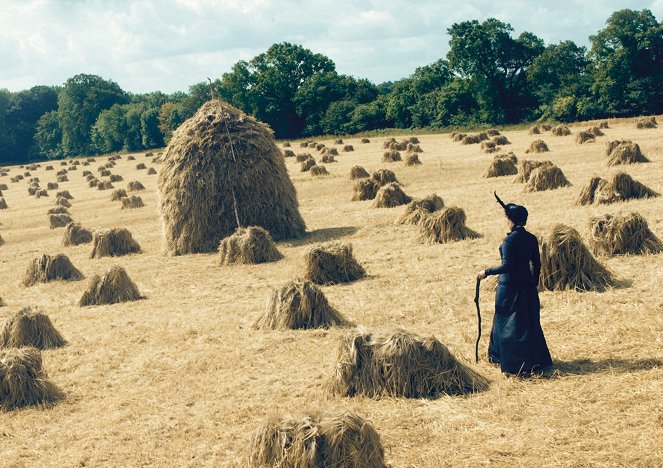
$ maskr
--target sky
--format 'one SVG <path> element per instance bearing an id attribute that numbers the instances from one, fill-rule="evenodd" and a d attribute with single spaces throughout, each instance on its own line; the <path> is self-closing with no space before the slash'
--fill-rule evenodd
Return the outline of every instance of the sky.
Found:
<path id="1" fill-rule="evenodd" d="M 37 85 L 60 85 L 78 73 L 96 74 L 116 82 L 126 91 L 141 93 L 159 90 L 164 92 L 185 91 L 194 83 L 221 77 L 237 60 L 249 60 L 276 42 L 296 43 L 332 59 L 338 72 L 378 83 L 397 80 L 411 74 L 416 67 L 428 64 L 447 55 L 449 37 L 446 31 L 453 23 L 473 19 L 497 18 L 512 25 L 517 35 L 524 31 L 534 32 L 548 44 L 570 39 L 581 45 L 589 45 L 588 37 L 603 28 L 609 15 L 620 8 L 650 9 L 659 21 L 663 21 L 663 0 L 544 0 L 468 0 L 363 0 L 10 0 L 0 0 L 0 88 L 17 91 Z"/>

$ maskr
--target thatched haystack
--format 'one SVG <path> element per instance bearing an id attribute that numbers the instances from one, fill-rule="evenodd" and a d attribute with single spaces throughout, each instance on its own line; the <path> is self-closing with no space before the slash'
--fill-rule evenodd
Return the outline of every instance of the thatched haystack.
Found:
<path id="1" fill-rule="evenodd" d="M 47 214 L 51 215 L 52 214 L 69 214 L 68 210 L 66 207 L 62 206 L 57 206 L 54 208 L 52 208 L 48 210 Z"/>
<path id="2" fill-rule="evenodd" d="M 543 235 L 540 242 L 541 248 L 541 272 L 539 284 L 540 288 L 553 291 L 570 289 L 580 291 L 602 291 L 619 284 L 612 272 L 597 261 L 582 241 L 579 233 L 574 228 L 561 224 L 556 224 L 553 229 Z"/>
<path id="3" fill-rule="evenodd" d="M 511 144 L 507 137 L 503 135 L 497 135 L 492 137 L 490 141 L 491 141 L 496 145 L 507 145 Z"/>
<path id="4" fill-rule="evenodd" d="M 22 281 L 24 286 L 31 286 L 37 283 L 42 282 L 42 283 L 61 280 L 64 281 L 75 281 L 83 279 L 83 274 L 75 268 L 67 256 L 63 254 L 58 254 L 54 256 L 44 255 L 31 261 L 27 268 Z"/>
<path id="5" fill-rule="evenodd" d="M 408 143 L 406 149 L 407 152 L 410 153 L 422 153 L 424 152 L 422 148 L 421 148 L 419 144 Z"/>
<path id="6" fill-rule="evenodd" d="M 84 228 L 79 224 L 71 222 L 73 223 L 68 224 L 64 232 L 62 242 L 63 246 L 75 246 L 92 242 L 93 235 L 91 230 Z"/>
<path id="7" fill-rule="evenodd" d="M 347 326 L 352 325 L 343 315 L 330 305 L 321 289 L 309 281 L 292 281 L 273 291 L 266 309 L 253 325 L 255 329 L 273 330 L 328 328 L 335 326 Z"/>
<path id="8" fill-rule="evenodd" d="M 67 342 L 52 323 L 49 317 L 38 308 L 27 307 L 22 309 L 7 320 L 0 336 L 0 348 L 17 348 L 32 347 L 40 350 L 58 348 L 65 346 Z"/>
<path id="9" fill-rule="evenodd" d="M 315 177 L 320 176 L 324 176 L 329 175 L 329 173 L 324 165 L 314 165 L 310 170 L 311 175 Z"/>
<path id="10" fill-rule="evenodd" d="M 389 183 L 395 182 L 398 183 L 398 181 L 394 172 L 390 170 L 386 169 L 380 169 L 372 174 L 372 179 L 380 185 L 378 186 L 383 186 Z"/>
<path id="11" fill-rule="evenodd" d="M 136 165 L 136 169 L 139 170 L 143 170 L 147 169 L 147 165 L 146 167 L 145 163 L 139 163 Z"/>
<path id="12" fill-rule="evenodd" d="M 131 155 L 130 154 L 127 158 L 127 160 L 131 160 L 132 161 L 136 159 L 135 156 Z"/>
<path id="13" fill-rule="evenodd" d="M 48 182 L 47 185 L 47 190 L 55 190 L 59 188 L 59 187 L 58 183 L 52 182 Z"/>
<path id="14" fill-rule="evenodd" d="M 420 228 L 419 237 L 422 242 L 431 244 L 438 243 L 446 243 L 468 239 L 473 239 L 481 237 L 480 234 L 470 229 L 466 225 L 466 215 L 463 209 L 456 207 L 450 207 L 442 209 L 422 218 L 419 224 Z"/>
<path id="15" fill-rule="evenodd" d="M 48 193 L 46 190 L 40 189 L 35 192 L 35 198 L 39 199 L 40 198 L 44 197 L 48 197 Z"/>
<path id="16" fill-rule="evenodd" d="M 542 140 L 534 140 L 525 152 L 528 153 L 540 153 L 549 152 L 549 149 L 546 143 Z"/>
<path id="17" fill-rule="evenodd" d="M 351 168 L 350 175 L 350 179 L 353 180 L 362 178 L 366 178 L 370 177 L 369 173 L 361 166 L 354 166 Z"/>
<path id="18" fill-rule="evenodd" d="M 309 153 L 298 153 L 295 158 L 296 162 L 303 162 L 307 160 L 312 158 L 312 155 Z"/>
<path id="19" fill-rule="evenodd" d="M 395 162 L 400 161 L 402 160 L 401 155 L 399 151 L 384 151 L 382 161 L 385 162 Z"/>
<path id="20" fill-rule="evenodd" d="M 310 171 L 310 169 L 316 165 L 316 162 L 314 158 L 311 157 L 301 163 L 300 172 L 305 172 Z"/>
<path id="21" fill-rule="evenodd" d="M 487 380 L 457 360 L 445 346 L 433 336 L 423 337 L 401 329 L 381 335 L 375 334 L 360 328 L 353 331 L 343 338 L 338 349 L 336 369 L 330 383 L 331 394 L 342 396 L 433 398 L 443 395 L 460 395 L 483 391 L 488 388 Z"/>
<path id="22" fill-rule="evenodd" d="M 64 394 L 48 377 L 42 366 L 42 360 L 40 350 L 30 347 L 0 350 L 0 410 L 5 411 L 10 411 L 24 407 L 39 405 L 47 407 L 52 405 L 64 398 Z"/>
<path id="23" fill-rule="evenodd" d="M 232 235 L 221 240 L 219 247 L 221 265 L 238 264 L 256 264 L 260 263 L 273 262 L 283 258 L 282 254 L 278 250 L 270 234 L 264 228 L 256 226 L 252 226 L 244 228 L 238 228 Z"/>
<path id="24" fill-rule="evenodd" d="M 49 215 L 49 225 L 51 229 L 66 227 L 69 223 L 74 222 L 70 215 L 62 213 L 64 214 L 53 214 Z"/>
<path id="25" fill-rule="evenodd" d="M 407 154 L 405 162 L 406 166 L 413 166 L 420 165 L 422 164 L 419 158 L 417 153 L 410 153 L 408 154 Z"/>
<path id="26" fill-rule="evenodd" d="M 134 240 L 130 232 L 124 228 L 114 228 L 95 232 L 93 238 L 93 249 L 90 258 L 110 257 L 121 256 L 137 253 L 140 253 L 141 249 L 139 244 Z"/>
<path id="27" fill-rule="evenodd" d="M 374 200 L 371 206 L 373 208 L 391 208 L 407 204 L 411 202 L 412 198 L 405 194 L 398 183 L 392 182 L 381 187 L 377 192 Z"/>
<path id="28" fill-rule="evenodd" d="M 586 131 L 597 137 L 598 137 L 606 135 L 604 134 L 599 126 L 592 126 Z"/>
<path id="29" fill-rule="evenodd" d="M 79 307 L 87 306 L 113 304 L 138 300 L 142 298 L 136 285 L 130 278 L 123 267 L 115 266 L 110 269 L 100 278 L 97 274 L 91 278 L 88 288 L 84 293 L 79 302 Z"/>
<path id="30" fill-rule="evenodd" d="M 517 162 L 517 157 L 512 153 L 506 155 L 502 154 L 496 155 L 484 175 L 485 178 L 502 177 L 500 176 L 514 175 L 518 174 Z"/>
<path id="31" fill-rule="evenodd" d="M 636 128 L 639 129 L 652 129 L 657 127 L 657 123 L 654 116 L 649 116 L 651 117 L 645 117 L 638 120 L 636 124 Z"/>
<path id="32" fill-rule="evenodd" d="M 571 135 L 571 131 L 568 126 L 564 125 L 558 125 L 554 127 L 552 127 L 551 131 L 552 135 L 557 136 L 566 136 Z"/>
<path id="33" fill-rule="evenodd" d="M 463 140 L 467 135 L 468 134 L 462 133 L 457 133 L 452 137 L 452 141 L 457 142 L 462 142 Z"/>
<path id="34" fill-rule="evenodd" d="M 100 176 L 105 177 L 111 176 L 111 173 L 110 169 L 105 169 L 100 172 Z"/>
<path id="35" fill-rule="evenodd" d="M 354 149 L 353 145 L 344 145 L 342 151 L 345 152 L 353 152 L 354 150 Z"/>
<path id="36" fill-rule="evenodd" d="M 333 155 L 323 155 L 321 159 L 321 162 L 328 164 L 328 163 L 332 163 L 337 162 L 334 157 Z"/>
<path id="37" fill-rule="evenodd" d="M 356 201 L 373 200 L 375 197 L 380 187 L 379 183 L 372 179 L 363 179 L 356 182 L 354 186 L 352 201 Z"/>
<path id="38" fill-rule="evenodd" d="M 7 209 L 8 207 L 8 206 L 4 198 L 2 197 L 0 197 L 0 209 Z"/>
<path id="39" fill-rule="evenodd" d="M 578 133 L 577 134 L 575 139 L 577 144 L 594 143 L 595 141 L 595 136 L 594 134 L 587 131 L 582 131 Z"/>
<path id="40" fill-rule="evenodd" d="M 319 285 L 326 285 L 352 282 L 365 276 L 365 270 L 357 261 L 353 255 L 352 244 L 336 243 L 332 243 L 311 248 L 304 254 L 305 268 L 304 279 Z"/>
<path id="41" fill-rule="evenodd" d="M 157 174 L 156 168 L 155 170 L 153 167 L 150 167 L 147 172 L 147 175 L 153 175 Z"/>
<path id="42" fill-rule="evenodd" d="M 365 144 L 370 143 L 370 139 L 366 138 L 362 138 L 360 141 L 361 144 Z"/>
<path id="43" fill-rule="evenodd" d="M 144 186 L 141 182 L 137 181 L 130 181 L 127 185 L 127 191 L 131 192 L 132 191 L 139 191 L 146 190 Z"/>
<path id="44" fill-rule="evenodd" d="M 140 208 L 145 206 L 140 196 L 130 195 L 132 196 L 127 196 L 121 199 L 122 205 L 122 209 L 133 209 Z"/>
<path id="45" fill-rule="evenodd" d="M 127 193 L 125 189 L 115 189 L 111 194 L 111 201 L 119 201 L 123 198 L 127 197 Z"/>
<path id="46" fill-rule="evenodd" d="M 114 188 L 113 184 L 109 181 L 99 181 L 96 186 L 98 190 L 109 190 Z"/>
<path id="47" fill-rule="evenodd" d="M 324 155 L 328 155 L 337 156 L 339 155 L 337 148 L 323 148 L 322 152 L 320 152 Z"/>
<path id="48" fill-rule="evenodd" d="M 609 180 L 602 179 L 599 177 L 593 177 L 588 185 L 583 188 L 576 202 L 578 205 L 603 204 L 607 204 L 634 199 L 649 198 L 654 198 L 659 196 L 659 194 L 643 184 L 635 180 L 629 175 L 622 172 L 618 172 Z"/>
<path id="49" fill-rule="evenodd" d="M 480 147 L 483 152 L 488 153 L 492 153 L 498 151 L 499 151 L 496 144 L 492 141 L 486 141 L 482 142 Z"/>
<path id="50" fill-rule="evenodd" d="M 553 166 L 553 162 L 549 161 L 520 160 L 518 175 L 514 180 L 514 183 L 527 183 L 533 170 L 539 167 L 548 166 Z"/>
<path id="51" fill-rule="evenodd" d="M 540 127 L 536 125 L 531 127 L 528 130 L 528 134 L 533 135 L 537 135 L 541 133 Z"/>
<path id="52" fill-rule="evenodd" d="M 291 150 L 284 150 L 283 154 L 285 158 L 286 157 L 295 157 L 295 152 Z"/>
<path id="53" fill-rule="evenodd" d="M 123 178 L 121 175 L 117 174 L 111 174 L 110 177 L 110 182 L 118 182 L 123 180 Z"/>
<path id="54" fill-rule="evenodd" d="M 627 140 L 625 141 L 616 140 L 609 142 L 606 146 L 605 153 L 608 158 L 607 164 L 611 166 L 628 164 L 643 163 L 649 162 L 649 159 L 643 155 L 638 144 L 632 142 Z"/>
<path id="55" fill-rule="evenodd" d="M 479 134 L 469 134 L 471 135 L 466 135 L 463 139 L 462 137 L 461 143 L 462 145 L 479 144 L 482 140 Z"/>
<path id="56" fill-rule="evenodd" d="M 534 192 L 557 189 L 558 188 L 570 186 L 571 184 L 566 178 L 561 169 L 554 165 L 545 165 L 537 168 L 532 171 L 528 180 L 523 190 L 526 192 Z"/>
<path id="57" fill-rule="evenodd" d="M 403 214 L 396 220 L 396 224 L 408 224 L 417 225 L 422 222 L 422 220 L 432 213 L 436 212 L 444 208 L 444 204 L 443 199 L 436 194 L 432 194 L 420 200 L 412 200 L 407 206 Z"/>
<path id="58" fill-rule="evenodd" d="M 316 415 L 307 415 L 297 419 L 290 417 L 278 419 L 271 418 L 253 433 L 245 466 L 258 467 L 293 467 L 385 468 L 384 451 L 378 434 L 372 424 L 354 413 L 347 412 L 341 414 L 321 417 Z"/>
<path id="59" fill-rule="evenodd" d="M 600 217 L 592 217 L 589 224 L 590 232 L 589 244 L 594 253 L 598 255 L 609 255 L 632 254 L 636 255 L 655 254 L 663 252 L 663 242 L 651 231 L 645 218 L 638 213 L 631 213 L 626 215 L 616 215 L 606 214 Z"/>

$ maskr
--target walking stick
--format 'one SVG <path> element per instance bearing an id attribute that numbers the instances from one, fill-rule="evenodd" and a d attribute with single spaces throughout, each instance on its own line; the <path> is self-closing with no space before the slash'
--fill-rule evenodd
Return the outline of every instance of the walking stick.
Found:
<path id="1" fill-rule="evenodd" d="M 475 296 L 474 301 L 476 305 L 478 321 L 478 334 L 475 346 L 475 362 L 478 363 L 479 359 L 479 344 L 481 337 L 482 330 L 481 323 L 481 318 L 479 300 L 480 286 L 481 280 L 477 279 L 476 282 Z"/>

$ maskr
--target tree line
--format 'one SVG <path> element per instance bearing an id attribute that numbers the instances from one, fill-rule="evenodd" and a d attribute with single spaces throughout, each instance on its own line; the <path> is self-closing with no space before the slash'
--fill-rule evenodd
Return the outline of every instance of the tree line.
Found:
<path id="1" fill-rule="evenodd" d="M 67 80 L 62 87 L 38 86 L 15 93 L 0 89 L 0 163 L 15 163 L 46 158 L 52 159 L 120 151 L 137 151 L 166 145 L 174 130 L 214 94 L 271 126 L 277 138 L 293 138 L 326 134 L 341 135 L 390 128 L 436 128 L 509 124 L 539 120 L 567 121 L 663 113 L 663 23 L 659 23 L 651 11 L 624 9 L 610 15 L 604 28 L 591 36 L 589 49 L 568 41 L 545 45 L 542 39 L 527 31 L 515 36 L 512 26 L 496 19 L 464 21 L 449 27 L 450 49 L 446 57 L 416 69 L 412 75 L 399 81 L 378 84 L 337 73 L 333 60 L 295 44 L 278 43 L 249 61 L 240 61 L 211 84 L 203 82 L 192 85 L 188 92 L 135 94 L 124 91 L 117 83 L 95 75 L 79 74 Z"/>

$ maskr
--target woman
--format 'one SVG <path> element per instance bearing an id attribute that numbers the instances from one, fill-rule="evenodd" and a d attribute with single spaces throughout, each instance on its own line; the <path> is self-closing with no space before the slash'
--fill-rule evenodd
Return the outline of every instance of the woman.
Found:
<path id="1" fill-rule="evenodd" d="M 551 365 L 552 361 L 540 323 L 540 305 L 537 288 L 541 266 L 540 261 L 538 242 L 535 236 L 525 230 L 528 213 L 525 207 L 510 203 L 506 205 L 495 195 L 498 201 L 504 209 L 510 230 L 500 248 L 502 262 L 500 266 L 481 271 L 477 275 L 478 281 L 492 275 L 499 275 L 495 304 L 495 313 L 489 347 L 489 361 L 500 364 L 502 372 L 512 374 L 529 374 L 543 369 Z"/>

